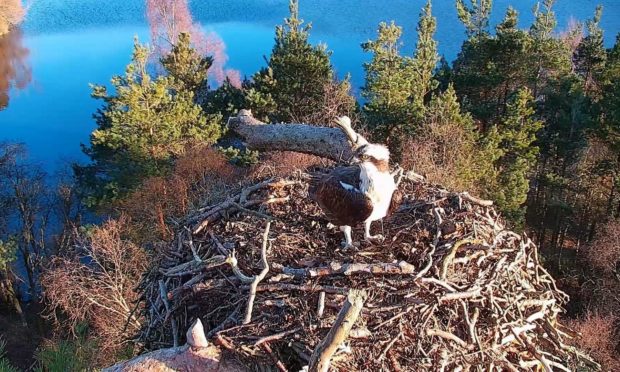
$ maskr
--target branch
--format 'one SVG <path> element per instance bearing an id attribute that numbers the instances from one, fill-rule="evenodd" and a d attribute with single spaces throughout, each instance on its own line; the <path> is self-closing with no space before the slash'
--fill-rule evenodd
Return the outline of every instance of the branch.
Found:
<path id="1" fill-rule="evenodd" d="M 254 302 L 256 296 L 258 284 L 264 279 L 267 274 L 269 270 L 269 265 L 266 257 L 267 253 L 266 253 L 268 242 L 268 235 L 270 230 L 271 222 L 267 222 L 263 235 L 263 239 L 261 253 L 261 259 L 263 268 L 259 275 L 254 276 L 253 280 L 250 286 L 250 292 L 244 320 L 242 324 L 249 324 L 251 320 Z"/>
<path id="2" fill-rule="evenodd" d="M 366 291 L 351 289 L 345 303 L 332 327 L 325 338 L 316 347 L 311 357 L 309 365 L 309 372 L 327 372 L 329 368 L 331 359 L 340 344 L 345 341 L 360 313 L 367 296 Z"/>
<path id="3" fill-rule="evenodd" d="M 369 264 L 355 263 L 341 263 L 331 262 L 330 266 L 306 268 L 301 268 L 279 267 L 284 274 L 292 275 L 297 278 L 310 278 L 334 275 L 343 275 L 347 276 L 359 273 L 366 273 L 384 275 L 399 275 L 414 274 L 416 270 L 414 266 L 404 261 L 400 261 L 396 263 L 373 263 Z"/>
<path id="4" fill-rule="evenodd" d="M 228 121 L 228 128 L 235 132 L 243 138 L 247 147 L 254 150 L 269 151 L 292 151 L 315 155 L 337 161 L 350 159 L 353 155 L 353 149 L 356 143 L 351 144 L 348 136 L 354 134 L 359 144 L 363 138 L 352 130 L 349 123 L 348 129 L 342 126 L 338 128 L 321 127 L 305 124 L 266 124 L 254 118 L 249 110 L 240 110 L 237 117 L 230 117 Z"/>

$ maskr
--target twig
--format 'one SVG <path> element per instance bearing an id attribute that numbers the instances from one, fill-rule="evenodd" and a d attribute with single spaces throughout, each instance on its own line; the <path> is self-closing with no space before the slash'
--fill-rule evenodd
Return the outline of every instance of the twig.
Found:
<path id="1" fill-rule="evenodd" d="M 325 291 L 321 291 L 319 294 L 318 302 L 317 307 L 317 318 L 321 318 L 323 316 L 325 301 Z"/>
<path id="2" fill-rule="evenodd" d="M 383 350 L 378 359 L 378 363 L 380 363 L 398 339 L 402 337 L 403 333 L 401 332 L 399 332 L 386 346 Z"/>
<path id="3" fill-rule="evenodd" d="M 438 329 L 428 329 L 426 332 L 428 336 L 435 336 L 439 337 L 456 342 L 458 344 L 462 347 L 464 348 L 468 348 L 468 344 L 463 340 L 457 336 L 449 332 L 440 330 Z"/>
<path id="4" fill-rule="evenodd" d="M 261 284 L 256 290 L 260 292 L 265 291 L 293 291 L 314 292 L 319 291 L 327 293 L 346 295 L 350 289 L 345 288 L 332 286 L 310 285 L 299 285 L 287 283 L 273 283 L 269 284 Z"/>
<path id="5" fill-rule="evenodd" d="M 288 372 L 287 368 L 284 365 L 277 357 L 269 345 L 269 344 L 265 343 L 260 345 L 270 356 L 280 372 Z"/>
<path id="6" fill-rule="evenodd" d="M 335 275 L 343 275 L 347 276 L 360 273 L 366 273 L 382 275 L 405 275 L 415 273 L 415 267 L 404 261 L 400 261 L 396 263 L 373 263 L 369 264 L 351 263 L 342 263 L 332 262 L 329 266 L 305 268 L 301 269 L 285 267 L 280 267 L 281 271 L 285 274 L 291 275 L 297 278 L 312 278 Z"/>
<path id="7" fill-rule="evenodd" d="M 268 235 L 270 230 L 271 222 L 267 222 L 263 235 L 263 239 L 261 253 L 261 259 L 263 268 L 259 275 L 255 276 L 250 286 L 250 292 L 245 316 L 243 324 L 247 324 L 251 322 L 251 320 L 254 302 L 256 296 L 258 283 L 263 280 L 269 271 L 269 266 L 266 255 L 267 255 Z"/>
<path id="8" fill-rule="evenodd" d="M 235 202 L 231 202 L 232 206 L 233 206 L 239 210 L 251 215 L 253 215 L 257 217 L 265 219 L 268 221 L 272 221 L 273 217 L 260 212 L 256 211 L 246 208 Z"/>
<path id="9" fill-rule="evenodd" d="M 278 333 L 260 338 L 252 345 L 256 347 L 264 343 L 265 343 L 277 340 L 294 333 L 300 331 L 300 328 L 294 328 L 294 329 Z"/>

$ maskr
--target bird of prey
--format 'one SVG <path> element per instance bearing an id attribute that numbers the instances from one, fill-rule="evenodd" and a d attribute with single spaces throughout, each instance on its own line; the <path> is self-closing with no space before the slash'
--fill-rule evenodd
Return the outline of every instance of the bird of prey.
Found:
<path id="1" fill-rule="evenodd" d="M 400 203 L 400 193 L 396 191 L 397 187 L 395 180 L 389 169 L 390 151 L 383 145 L 368 143 L 363 137 L 359 136 L 363 141 L 361 146 L 356 149 L 353 157 L 354 165 L 337 167 L 327 174 L 313 175 L 310 180 L 309 191 L 310 197 L 317 202 L 325 214 L 330 223 L 340 227 L 345 236 L 344 247 L 350 249 L 353 245 L 351 233 L 352 227 L 360 223 L 364 223 L 364 236 L 367 241 L 379 241 L 384 238 L 380 235 L 371 236 L 370 231 L 371 222 L 381 219 L 394 212 Z M 350 128 L 350 120 L 346 116 L 339 119 Z"/>

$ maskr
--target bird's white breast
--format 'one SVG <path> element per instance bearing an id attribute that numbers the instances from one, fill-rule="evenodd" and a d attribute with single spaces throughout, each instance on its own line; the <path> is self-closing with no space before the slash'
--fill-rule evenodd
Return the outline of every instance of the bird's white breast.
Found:
<path id="1" fill-rule="evenodd" d="M 396 188 L 394 179 L 389 172 L 381 172 L 371 163 L 364 163 L 360 165 L 361 169 L 360 178 L 361 182 L 360 189 L 367 197 L 371 199 L 373 207 L 373 211 L 366 221 L 373 221 L 378 220 L 386 216 L 388 210 L 391 202 L 392 195 Z"/>

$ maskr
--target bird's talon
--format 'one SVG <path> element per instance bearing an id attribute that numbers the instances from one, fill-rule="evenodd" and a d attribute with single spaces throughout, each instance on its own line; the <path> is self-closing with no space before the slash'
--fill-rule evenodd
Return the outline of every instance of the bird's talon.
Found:
<path id="1" fill-rule="evenodd" d="M 380 235 L 369 236 L 365 238 L 365 240 L 371 243 L 382 243 L 385 239 L 385 237 L 384 236 L 379 234 Z"/>
<path id="2" fill-rule="evenodd" d="M 356 247 L 354 244 L 350 244 L 343 241 L 341 244 L 342 249 L 345 251 L 349 250 L 353 250 L 357 248 Z"/>

